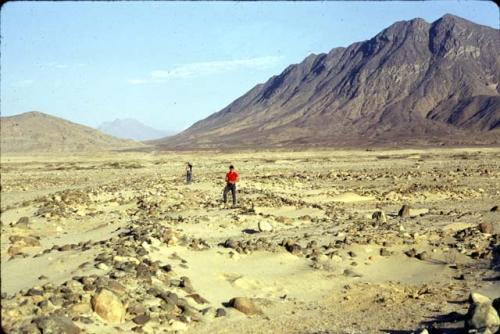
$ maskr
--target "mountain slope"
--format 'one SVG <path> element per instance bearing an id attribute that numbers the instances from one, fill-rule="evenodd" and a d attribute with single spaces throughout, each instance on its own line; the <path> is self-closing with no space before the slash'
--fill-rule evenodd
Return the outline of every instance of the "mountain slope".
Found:
<path id="1" fill-rule="evenodd" d="M 500 119 L 498 79 L 500 75 L 500 47 L 498 30 L 476 24 L 453 15 L 446 15 L 431 24 L 421 19 L 397 22 L 369 40 L 353 44 L 346 48 L 335 48 L 326 54 L 310 55 L 299 64 L 289 66 L 280 74 L 257 86 L 222 110 L 196 123 L 180 134 L 156 143 L 167 148 L 239 147 L 301 145 L 336 146 L 387 143 L 404 143 L 435 144 L 444 142 L 457 144 L 498 143 L 500 136 L 498 130 Z"/>
<path id="2" fill-rule="evenodd" d="M 0 117 L 0 127 L 1 153 L 24 152 L 68 152 L 105 150 L 127 148 L 142 146 L 142 144 L 136 142 L 118 139 L 104 134 L 94 129 L 39 112 L 29 112 L 18 115 L 5 117 Z"/>
<path id="3" fill-rule="evenodd" d="M 113 121 L 109 122 L 105 122 L 101 124 L 98 128 L 98 130 L 109 135 L 119 138 L 126 139 L 130 139 L 139 141 L 156 139 L 164 137 L 171 134 L 167 131 L 158 130 L 144 124 L 134 119 L 127 118 L 129 119 L 117 119 Z"/>

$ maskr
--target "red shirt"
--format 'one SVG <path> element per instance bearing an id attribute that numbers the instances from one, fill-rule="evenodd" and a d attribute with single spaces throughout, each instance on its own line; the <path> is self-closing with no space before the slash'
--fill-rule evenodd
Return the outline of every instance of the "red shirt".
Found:
<path id="1" fill-rule="evenodd" d="M 235 171 L 229 171 L 226 175 L 226 181 L 230 183 L 234 183 L 238 181 L 239 176 L 237 172 Z"/>

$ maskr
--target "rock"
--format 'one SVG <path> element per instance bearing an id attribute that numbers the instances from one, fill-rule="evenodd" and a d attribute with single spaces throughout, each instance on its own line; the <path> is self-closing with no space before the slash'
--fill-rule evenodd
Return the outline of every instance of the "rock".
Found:
<path id="1" fill-rule="evenodd" d="M 87 314 L 91 312 L 92 310 L 92 309 L 89 303 L 77 303 L 79 304 L 74 304 L 71 308 L 72 312 L 76 314 Z"/>
<path id="2" fill-rule="evenodd" d="M 422 261 L 425 261 L 430 259 L 430 258 L 429 254 L 425 251 L 423 252 L 422 252 L 416 255 L 416 258 Z"/>
<path id="3" fill-rule="evenodd" d="M 216 314 L 215 317 L 221 317 L 226 316 L 226 312 L 224 308 L 219 308 L 216 310 Z"/>
<path id="4" fill-rule="evenodd" d="M 176 245 L 179 239 L 178 234 L 178 233 L 171 229 L 167 229 L 163 232 L 162 237 L 163 240 L 167 245 L 171 246 Z"/>
<path id="5" fill-rule="evenodd" d="M 399 216 L 403 218 L 410 217 L 410 209 L 409 205 L 406 205 L 406 204 L 402 206 L 398 213 L 398 217 Z"/>
<path id="6" fill-rule="evenodd" d="M 9 237 L 9 241 L 16 246 L 23 247 L 36 247 L 40 246 L 40 243 L 38 239 L 33 237 L 27 236 L 26 236 L 13 235 Z"/>
<path id="7" fill-rule="evenodd" d="M 107 322 L 112 323 L 122 323 L 125 318 L 126 311 L 120 299 L 114 293 L 110 291 L 105 289 L 101 289 L 92 299 L 92 305 L 93 309 L 101 318 Z"/>
<path id="8" fill-rule="evenodd" d="M 64 334 L 80 334 L 80 328 L 73 323 L 70 319 L 64 316 L 48 316 L 46 317 L 41 317 L 34 320 L 34 322 L 43 333 Z"/>
<path id="9" fill-rule="evenodd" d="M 96 268 L 106 271 L 110 269 L 110 267 L 103 262 L 99 263 L 96 266 Z"/>
<path id="10" fill-rule="evenodd" d="M 196 293 L 195 294 L 191 294 L 186 296 L 186 298 L 188 297 L 193 299 L 196 303 L 200 304 L 204 304 L 209 303 L 208 300 L 207 300 L 200 295 Z"/>
<path id="11" fill-rule="evenodd" d="M 375 221 L 380 222 L 384 223 L 387 222 L 387 218 L 385 213 L 384 212 L 380 210 L 381 211 L 375 211 L 372 215 L 372 219 L 377 220 Z"/>
<path id="12" fill-rule="evenodd" d="M 23 228 L 28 228 L 29 224 L 29 218 L 27 217 L 21 217 L 17 222 L 15 225 L 16 227 Z"/>
<path id="13" fill-rule="evenodd" d="M 381 248 L 380 251 L 380 255 L 383 256 L 390 256 L 391 254 L 392 253 L 385 248 Z"/>
<path id="14" fill-rule="evenodd" d="M 135 324 L 142 325 L 146 323 L 150 320 L 150 316 L 149 316 L 145 314 L 141 314 L 143 315 L 139 315 L 133 318 L 132 320 Z"/>
<path id="15" fill-rule="evenodd" d="M 479 224 L 479 230 L 483 233 L 489 234 L 493 234 L 493 225 L 492 223 L 488 223 L 484 222 Z"/>
<path id="16" fill-rule="evenodd" d="M 467 323 L 468 328 L 475 329 L 489 329 L 496 332 L 500 326 L 500 319 L 497 312 L 490 303 L 481 303 L 477 304 L 471 304 L 469 309 Z"/>
<path id="17" fill-rule="evenodd" d="M 496 205 L 494 206 L 490 209 L 491 212 L 495 212 L 499 211 L 499 206 Z"/>
<path id="18" fill-rule="evenodd" d="M 500 297 L 493 300 L 492 305 L 500 316 Z"/>
<path id="19" fill-rule="evenodd" d="M 260 221 L 258 224 L 258 228 L 260 232 L 272 232 L 273 230 L 273 228 L 271 224 L 265 221 Z"/>
<path id="20" fill-rule="evenodd" d="M 144 314 L 146 311 L 145 307 L 142 304 L 135 302 L 133 304 L 129 305 L 127 309 L 127 313 L 134 315 L 137 315 Z"/>
<path id="21" fill-rule="evenodd" d="M 254 303 L 252 299 L 245 297 L 235 297 L 229 301 L 229 305 L 234 308 L 243 313 L 248 315 L 261 314 L 262 312 Z"/>
<path id="22" fill-rule="evenodd" d="M 141 279 L 146 281 L 151 282 L 152 278 L 151 279 L 152 275 L 151 272 L 149 268 L 146 264 L 142 263 L 136 267 L 136 278 Z"/>
<path id="23" fill-rule="evenodd" d="M 490 303 L 491 303 L 491 299 L 486 296 L 483 295 L 476 292 L 472 292 L 469 297 L 469 303 L 475 304 Z"/>

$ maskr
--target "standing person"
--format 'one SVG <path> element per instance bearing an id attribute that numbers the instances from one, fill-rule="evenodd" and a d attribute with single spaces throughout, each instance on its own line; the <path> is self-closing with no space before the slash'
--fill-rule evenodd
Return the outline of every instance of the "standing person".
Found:
<path id="1" fill-rule="evenodd" d="M 223 200 L 225 204 L 227 201 L 227 194 L 230 190 L 232 194 L 233 206 L 236 205 L 236 184 L 239 180 L 239 176 L 237 172 L 235 170 L 233 165 L 229 165 L 229 170 L 225 177 L 226 185 L 223 192 Z"/>
<path id="2" fill-rule="evenodd" d="M 190 184 L 192 181 L 192 166 L 188 161 L 186 168 L 186 180 L 187 184 Z"/>

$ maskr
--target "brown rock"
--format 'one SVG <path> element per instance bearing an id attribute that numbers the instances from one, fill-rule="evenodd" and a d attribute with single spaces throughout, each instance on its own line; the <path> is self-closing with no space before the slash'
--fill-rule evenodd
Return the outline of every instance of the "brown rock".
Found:
<path id="1" fill-rule="evenodd" d="M 493 225 L 492 223 L 488 223 L 484 222 L 479 224 L 479 228 L 482 233 L 491 234 L 493 234 Z"/>
<path id="2" fill-rule="evenodd" d="M 121 323 L 124 321 L 126 312 L 124 306 L 118 296 L 109 290 L 101 289 L 92 299 L 92 306 L 94 311 L 104 320 L 109 323 Z"/>
<path id="3" fill-rule="evenodd" d="M 146 323 L 150 320 L 150 316 L 145 314 L 141 314 L 133 318 L 132 320 L 135 324 L 142 325 Z"/>
<path id="4" fill-rule="evenodd" d="M 403 218 L 410 217 L 410 206 L 405 204 L 405 205 L 402 206 L 398 213 L 399 216 Z"/>
<path id="5" fill-rule="evenodd" d="M 254 303 L 252 299 L 245 297 L 236 297 L 232 299 L 231 299 L 229 303 L 231 307 L 232 307 L 243 313 L 248 315 L 261 314 L 262 312 Z"/>

